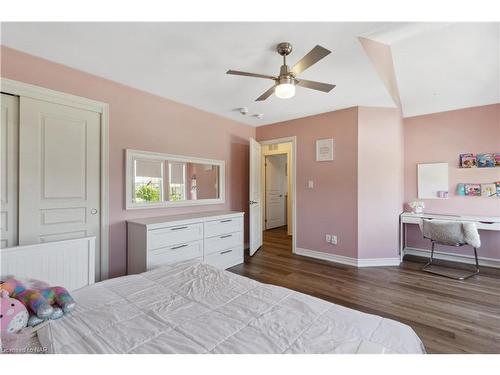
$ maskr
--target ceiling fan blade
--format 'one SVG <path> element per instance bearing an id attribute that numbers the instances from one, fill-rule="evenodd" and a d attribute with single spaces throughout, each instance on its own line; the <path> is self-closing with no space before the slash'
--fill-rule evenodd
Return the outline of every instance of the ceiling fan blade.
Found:
<path id="1" fill-rule="evenodd" d="M 269 79 L 275 80 L 277 78 L 272 76 L 266 75 L 253 73 L 238 71 L 233 70 L 229 70 L 225 73 L 227 74 L 244 76 L 260 78 Z"/>
<path id="2" fill-rule="evenodd" d="M 335 85 L 329 84 L 315 81 L 305 80 L 301 79 L 297 79 L 297 85 L 303 87 L 320 91 L 328 93 L 329 92 L 334 88 L 337 86 Z"/>
<path id="3" fill-rule="evenodd" d="M 274 93 L 274 92 L 276 85 L 274 85 L 255 100 L 258 101 L 263 101 L 265 100 Z"/>
<path id="4" fill-rule="evenodd" d="M 317 45 L 300 60 L 293 66 L 292 71 L 295 75 L 299 74 L 331 53 L 332 52 L 323 47 Z"/>

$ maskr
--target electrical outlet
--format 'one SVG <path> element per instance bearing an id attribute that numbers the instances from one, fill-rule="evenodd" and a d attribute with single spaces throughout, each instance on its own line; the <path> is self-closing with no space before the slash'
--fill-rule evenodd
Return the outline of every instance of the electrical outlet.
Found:
<path id="1" fill-rule="evenodd" d="M 325 239 L 327 243 L 331 243 L 331 235 L 330 234 L 326 234 L 326 239 Z"/>
<path id="2" fill-rule="evenodd" d="M 335 235 L 331 235 L 331 239 L 330 243 L 334 245 L 337 245 L 337 236 Z"/>

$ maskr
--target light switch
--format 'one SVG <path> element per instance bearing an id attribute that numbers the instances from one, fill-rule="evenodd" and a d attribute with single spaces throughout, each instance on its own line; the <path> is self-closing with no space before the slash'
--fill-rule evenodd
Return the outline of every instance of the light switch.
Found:
<path id="1" fill-rule="evenodd" d="M 313 180 L 309 180 L 308 183 L 308 188 L 312 189 L 314 188 L 314 184 Z"/>

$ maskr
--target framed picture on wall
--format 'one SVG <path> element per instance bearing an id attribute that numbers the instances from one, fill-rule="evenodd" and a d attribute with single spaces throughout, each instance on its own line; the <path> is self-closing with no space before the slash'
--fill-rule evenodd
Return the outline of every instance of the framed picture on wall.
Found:
<path id="1" fill-rule="evenodd" d="M 331 139 L 320 139 L 316 140 L 316 161 L 330 161 L 334 160 L 334 139 L 330 138 Z"/>

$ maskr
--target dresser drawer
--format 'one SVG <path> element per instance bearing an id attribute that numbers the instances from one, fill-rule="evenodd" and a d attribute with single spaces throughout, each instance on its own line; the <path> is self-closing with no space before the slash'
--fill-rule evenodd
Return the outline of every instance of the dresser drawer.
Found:
<path id="1" fill-rule="evenodd" d="M 203 241 L 189 242 L 191 243 L 177 245 L 152 251 L 149 252 L 147 260 L 147 268 L 150 269 L 159 266 L 173 263 L 185 260 L 194 259 L 198 258 L 201 261 L 203 258 Z"/>
<path id="2" fill-rule="evenodd" d="M 205 255 L 214 253 L 231 248 L 241 246 L 243 243 L 243 232 L 237 232 L 233 233 L 225 234 L 205 239 Z"/>
<path id="3" fill-rule="evenodd" d="M 206 254 L 204 258 L 204 262 L 208 264 L 216 267 L 221 269 L 225 269 L 234 266 L 238 264 L 243 263 L 243 248 L 240 246 L 234 248 L 228 249 L 207 255 Z"/>
<path id="4" fill-rule="evenodd" d="M 243 217 L 231 217 L 229 218 L 216 220 L 214 221 L 209 221 L 205 222 L 205 237 L 212 237 L 240 231 L 243 231 Z"/>
<path id="5" fill-rule="evenodd" d="M 148 230 L 148 250 L 153 250 L 174 245 L 200 240 L 203 238 L 203 223 L 196 223 L 194 224 L 188 224 Z"/>

